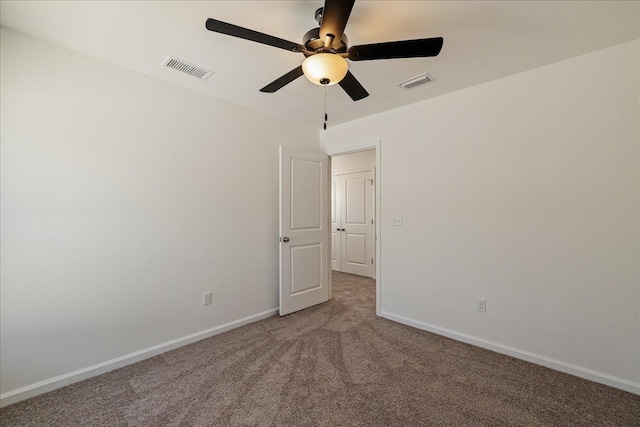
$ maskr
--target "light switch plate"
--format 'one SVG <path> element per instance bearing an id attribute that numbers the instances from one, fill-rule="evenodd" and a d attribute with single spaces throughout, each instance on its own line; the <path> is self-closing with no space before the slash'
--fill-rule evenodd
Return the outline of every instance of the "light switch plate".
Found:
<path id="1" fill-rule="evenodd" d="M 212 304 L 212 292 L 205 292 L 203 295 L 203 305 L 208 305 Z"/>
<path id="2" fill-rule="evenodd" d="M 397 217 L 393 217 L 393 221 L 392 225 L 395 226 L 402 226 L 403 224 L 403 217 L 401 216 L 395 216 Z"/>

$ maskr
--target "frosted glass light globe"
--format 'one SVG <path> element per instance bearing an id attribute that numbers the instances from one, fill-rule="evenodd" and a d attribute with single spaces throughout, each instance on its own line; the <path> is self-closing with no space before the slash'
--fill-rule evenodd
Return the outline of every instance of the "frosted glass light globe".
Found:
<path id="1" fill-rule="evenodd" d="M 337 54 L 329 53 L 319 53 L 306 58 L 302 65 L 303 72 L 307 79 L 316 85 L 327 86 L 336 84 L 344 78 L 348 71 L 348 65 L 346 60 Z"/>

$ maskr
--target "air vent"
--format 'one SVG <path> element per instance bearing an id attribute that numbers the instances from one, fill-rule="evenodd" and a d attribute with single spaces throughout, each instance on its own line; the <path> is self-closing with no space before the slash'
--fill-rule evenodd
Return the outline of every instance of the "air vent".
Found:
<path id="1" fill-rule="evenodd" d="M 211 76 L 214 74 L 213 72 L 170 56 L 161 64 L 167 67 L 172 68 L 199 78 L 203 80 L 207 80 Z"/>
<path id="2" fill-rule="evenodd" d="M 427 73 L 423 73 L 423 74 L 413 77 L 396 85 L 404 89 L 410 89 L 423 84 L 429 83 L 436 80 L 434 77 Z"/>

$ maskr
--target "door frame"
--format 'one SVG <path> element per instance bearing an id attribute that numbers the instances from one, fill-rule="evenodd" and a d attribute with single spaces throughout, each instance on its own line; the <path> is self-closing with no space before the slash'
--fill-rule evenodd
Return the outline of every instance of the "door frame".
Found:
<path id="1" fill-rule="evenodd" d="M 331 158 L 335 156 L 348 154 L 375 149 L 376 153 L 376 161 L 374 170 L 375 184 L 375 234 L 376 238 L 375 245 L 376 275 L 376 315 L 379 316 L 382 310 L 382 300 L 381 296 L 382 282 L 382 259 L 381 244 L 382 240 L 381 225 L 382 221 L 381 210 L 381 159 L 382 155 L 381 150 L 381 140 L 375 140 L 377 141 L 363 142 L 341 147 L 325 148 L 325 153 Z M 329 286 L 329 298 L 332 298 L 332 277 L 331 275 Z"/>

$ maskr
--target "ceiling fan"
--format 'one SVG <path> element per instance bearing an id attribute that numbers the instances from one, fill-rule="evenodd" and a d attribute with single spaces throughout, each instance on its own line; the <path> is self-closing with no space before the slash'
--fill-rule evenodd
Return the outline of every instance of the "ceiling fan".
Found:
<path id="1" fill-rule="evenodd" d="M 304 74 L 314 84 L 325 86 L 339 84 L 355 102 L 370 95 L 349 70 L 348 64 L 345 58 L 354 61 L 438 56 L 443 44 L 443 37 L 387 42 L 348 47 L 348 39 L 344 31 L 355 0 L 325 0 L 324 8 L 319 8 L 315 13 L 315 18 L 320 26 L 309 31 L 303 36 L 303 44 L 296 43 L 211 18 L 206 20 L 206 28 L 211 31 L 236 37 L 303 54 L 306 58 L 302 64 L 259 90 L 268 93 L 275 92 Z"/>

